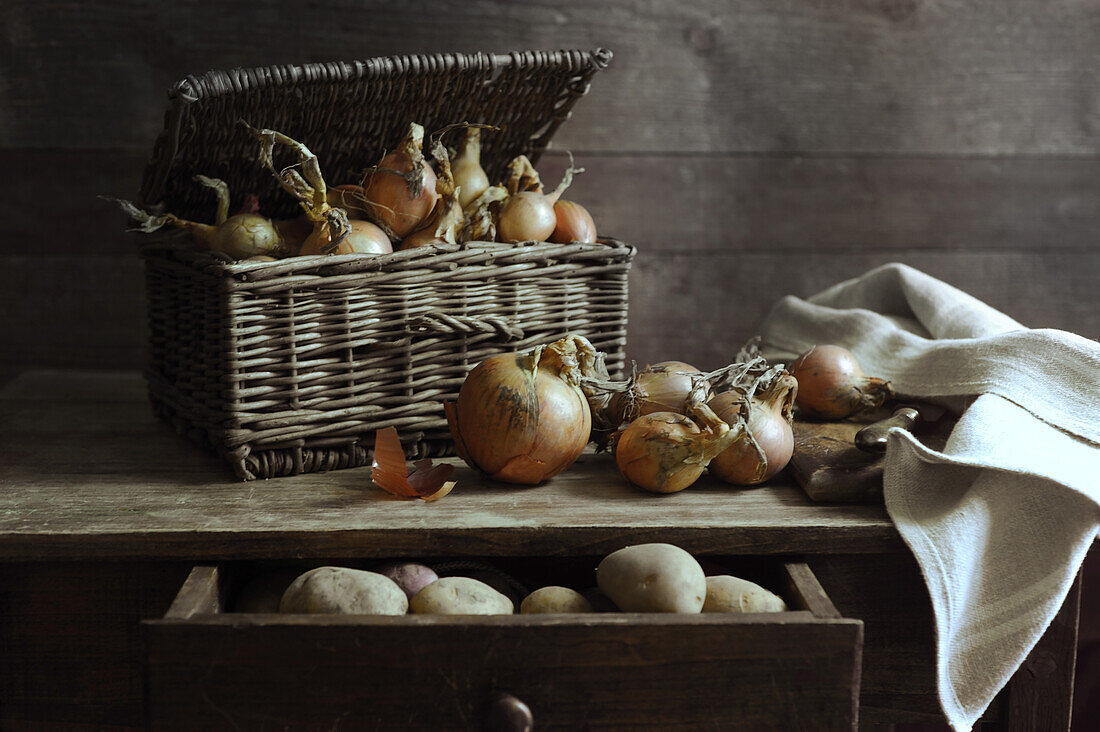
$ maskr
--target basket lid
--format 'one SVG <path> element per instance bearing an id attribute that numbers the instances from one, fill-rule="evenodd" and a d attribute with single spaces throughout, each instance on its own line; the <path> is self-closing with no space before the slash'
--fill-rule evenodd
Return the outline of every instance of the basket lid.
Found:
<path id="1" fill-rule="evenodd" d="M 277 130 L 304 143 L 318 158 L 326 181 L 333 185 L 351 182 L 399 143 L 412 121 L 422 124 L 428 135 L 460 122 L 483 123 L 502 128 L 482 135 L 482 164 L 492 181 L 500 181 L 510 159 L 524 153 L 535 163 L 577 100 L 588 91 L 591 76 L 610 62 L 612 52 L 600 48 L 594 51 L 530 51 L 505 54 L 445 54 L 385 57 L 361 61 L 212 71 L 200 76 L 189 76 L 170 89 L 165 128 L 157 140 L 143 179 L 141 200 L 185 218 L 207 221 L 216 207 L 211 193 L 192 180 L 195 173 L 225 179 L 236 203 L 249 193 L 259 195 L 265 215 L 288 217 L 298 210 L 295 201 L 281 192 L 270 172 L 257 163 L 259 145 L 238 122 Z"/>

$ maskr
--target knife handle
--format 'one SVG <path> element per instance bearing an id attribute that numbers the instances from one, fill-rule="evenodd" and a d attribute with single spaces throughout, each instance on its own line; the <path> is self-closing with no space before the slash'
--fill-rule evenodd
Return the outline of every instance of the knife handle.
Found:
<path id="1" fill-rule="evenodd" d="M 866 426 L 855 435 L 854 443 L 858 449 L 870 452 L 885 452 L 887 445 L 887 435 L 889 430 L 895 427 L 911 431 L 921 416 L 917 409 L 910 407 L 903 407 L 898 409 L 889 417 Z"/>

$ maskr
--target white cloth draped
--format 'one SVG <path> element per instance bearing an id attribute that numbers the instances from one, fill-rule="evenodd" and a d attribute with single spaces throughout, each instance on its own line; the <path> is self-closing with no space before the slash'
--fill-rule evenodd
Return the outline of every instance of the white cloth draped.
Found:
<path id="1" fill-rule="evenodd" d="M 884 490 L 887 511 L 919 563 L 931 596 L 937 635 L 938 691 L 944 711 L 955 730 L 969 730 L 1035 645 L 1059 609 L 1100 526 L 1100 344 L 1064 331 L 1030 329 L 961 291 L 905 265 L 890 264 L 830 288 L 807 300 L 787 296 L 774 307 L 762 327 L 766 351 L 775 358 L 790 358 L 816 344 L 836 343 L 852 350 L 868 375 L 888 379 L 898 393 L 937 402 L 962 414 L 942 453 L 928 449 L 906 431 L 892 430 L 885 459 Z"/>

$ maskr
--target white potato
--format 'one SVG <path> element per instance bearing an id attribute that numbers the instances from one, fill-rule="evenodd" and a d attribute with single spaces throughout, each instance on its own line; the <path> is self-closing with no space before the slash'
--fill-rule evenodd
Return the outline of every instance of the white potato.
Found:
<path id="1" fill-rule="evenodd" d="M 402 615 L 408 611 L 408 600 L 401 588 L 389 578 L 377 573 L 347 568 L 324 566 L 309 571 L 296 578 L 283 594 L 278 610 L 283 613 L 343 614 Z"/>
<path id="2" fill-rule="evenodd" d="M 627 547 L 610 554 L 601 561 L 597 569 L 597 582 L 601 590 L 624 612 L 664 612 L 699 613 L 703 605 L 706 594 L 705 576 L 698 562 L 685 550 L 670 544 L 654 543 Z"/>
<path id="3" fill-rule="evenodd" d="M 779 612 L 787 610 L 787 606 L 781 597 L 750 581 L 727 575 L 706 577 L 707 593 L 702 613 L 742 613 Z"/>
<path id="4" fill-rule="evenodd" d="M 467 577 L 442 577 L 424 588 L 413 597 L 411 604 L 411 612 L 418 614 L 468 615 L 485 615 L 512 614 L 514 610 L 513 602 L 509 598 L 483 582 Z"/>
<path id="5" fill-rule="evenodd" d="M 546 586 L 533 591 L 521 602 L 520 614 L 586 613 L 594 612 L 592 604 L 580 593 L 572 589 L 560 586 Z"/>

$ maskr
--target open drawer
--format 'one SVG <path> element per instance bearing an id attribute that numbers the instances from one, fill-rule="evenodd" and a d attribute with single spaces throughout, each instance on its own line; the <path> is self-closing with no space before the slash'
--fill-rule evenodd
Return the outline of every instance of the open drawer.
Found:
<path id="1" fill-rule="evenodd" d="M 152 729 L 524 729 L 532 716 L 535 729 L 653 729 L 850 730 L 855 728 L 861 663 L 862 622 L 840 617 L 806 563 L 729 558 L 730 573 L 756 577 L 759 564 L 790 608 L 789 612 L 748 614 L 644 614 L 615 612 L 568 615 L 453 616 L 379 616 L 252 614 L 229 612 L 243 569 L 229 564 L 196 566 L 163 619 L 146 621 L 148 715 Z M 597 561 L 580 560 L 591 570 Z"/>

